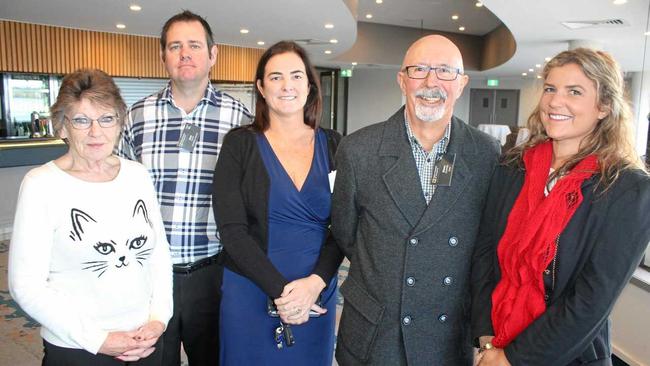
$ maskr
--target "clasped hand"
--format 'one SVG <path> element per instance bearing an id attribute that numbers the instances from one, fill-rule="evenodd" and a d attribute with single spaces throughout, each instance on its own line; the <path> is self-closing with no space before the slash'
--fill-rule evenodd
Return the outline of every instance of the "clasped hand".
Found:
<path id="1" fill-rule="evenodd" d="M 285 286 L 280 297 L 274 300 L 279 316 L 284 323 L 296 325 L 306 323 L 309 319 L 309 312 L 312 310 L 320 314 L 325 314 L 327 310 L 317 305 L 316 302 L 321 292 L 326 286 L 325 282 L 317 275 L 313 274 L 307 277 L 292 281 Z"/>
<path id="2" fill-rule="evenodd" d="M 511 366 L 505 355 L 504 349 L 498 348 L 493 348 L 491 349 L 482 351 L 479 355 L 475 363 L 479 366 Z"/>
<path id="3" fill-rule="evenodd" d="M 110 332 L 101 347 L 98 353 L 106 354 L 125 362 L 133 362 L 148 356 L 156 350 L 154 346 L 163 332 L 165 327 L 163 323 L 159 321 L 150 321 L 137 329 L 132 331 L 122 331 Z"/>

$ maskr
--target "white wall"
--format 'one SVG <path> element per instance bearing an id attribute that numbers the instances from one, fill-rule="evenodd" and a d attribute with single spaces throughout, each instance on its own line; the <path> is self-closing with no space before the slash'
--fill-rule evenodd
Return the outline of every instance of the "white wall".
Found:
<path id="1" fill-rule="evenodd" d="M 457 102 L 454 114 L 458 117 L 469 123 L 470 89 L 509 89 L 520 90 L 519 103 L 518 126 L 524 126 L 528 117 L 538 103 L 543 83 L 540 79 L 509 78 L 505 79 L 499 79 L 500 83 L 499 87 L 486 87 L 486 79 L 482 78 L 472 78 L 470 75 L 470 82 Z"/>
<path id="2" fill-rule="evenodd" d="M 363 127 L 385 120 L 397 111 L 402 106 L 402 94 L 396 80 L 397 66 L 393 69 L 353 69 L 353 76 L 349 79 L 348 90 L 348 97 L 347 134 L 351 133 Z"/>
<path id="3" fill-rule="evenodd" d="M 470 95 L 470 91 L 472 80 L 470 77 L 470 84 L 466 85 L 460 97 L 456 102 L 453 115 L 469 124 Z"/>
<path id="4" fill-rule="evenodd" d="M 612 324 L 612 338 L 613 350 L 616 355 L 632 366 L 650 366 L 650 347 L 648 347 L 648 331 L 650 328 L 650 292 L 646 289 L 642 288 L 634 283 L 630 283 L 626 287 L 619 298 L 614 308 L 611 316 Z M 650 280 L 650 274 L 638 268 L 636 276 L 644 276 L 646 281 Z"/>
<path id="5" fill-rule="evenodd" d="M 0 168 L 0 187 L 4 195 L 0 195 L 0 240 L 7 239 L 12 227 L 19 188 L 24 176 L 30 169 L 34 168 L 34 166 L 22 167 Z M 43 187 L 43 194 L 55 194 L 47 187 Z"/>
<path id="6" fill-rule="evenodd" d="M 648 117 L 650 110 L 650 72 L 645 72 L 637 72 L 631 73 L 631 82 L 627 84 L 629 94 L 633 110 L 634 126 L 634 133 L 636 138 L 635 143 L 638 155 L 646 155 L 646 148 L 648 129 Z"/>

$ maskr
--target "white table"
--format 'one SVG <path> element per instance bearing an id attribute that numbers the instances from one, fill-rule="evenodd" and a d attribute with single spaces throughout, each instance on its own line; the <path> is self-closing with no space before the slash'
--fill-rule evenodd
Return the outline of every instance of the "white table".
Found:
<path id="1" fill-rule="evenodd" d="M 476 127 L 480 130 L 494 137 L 500 141 L 501 145 L 504 145 L 506 143 L 507 137 L 511 132 L 510 127 L 506 125 L 490 124 L 480 124 Z"/>

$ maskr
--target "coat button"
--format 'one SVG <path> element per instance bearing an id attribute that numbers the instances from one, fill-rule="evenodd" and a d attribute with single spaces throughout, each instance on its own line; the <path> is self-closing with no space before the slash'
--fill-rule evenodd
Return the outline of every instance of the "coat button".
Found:
<path id="1" fill-rule="evenodd" d="M 548 269 L 544 270 L 544 274 L 547 275 L 551 274 L 550 273 L 550 271 L 551 270 Z"/>
<path id="2" fill-rule="evenodd" d="M 417 245 L 419 241 L 417 237 L 413 237 L 409 239 L 409 243 L 411 246 L 415 246 Z"/>
<path id="3" fill-rule="evenodd" d="M 451 285 L 453 281 L 452 277 L 448 276 L 443 279 L 443 280 L 444 285 L 448 286 Z"/>
<path id="4" fill-rule="evenodd" d="M 415 281 L 416 282 L 414 277 L 407 277 L 406 280 L 406 284 L 411 287 L 415 285 Z"/>
<path id="5" fill-rule="evenodd" d="M 548 301 L 550 297 L 548 296 L 550 295 L 546 294 L 544 296 L 544 300 L 547 301 Z"/>
<path id="6" fill-rule="evenodd" d="M 404 316 L 402 320 L 403 325 L 407 326 L 410 325 L 412 320 L 410 316 L 408 315 L 406 316 Z"/>
<path id="7" fill-rule="evenodd" d="M 438 318 L 439 322 L 441 323 L 445 323 L 447 320 L 447 314 L 443 314 L 445 313 L 441 314 Z"/>
<path id="8" fill-rule="evenodd" d="M 448 243 L 450 246 L 454 247 L 458 245 L 458 238 L 454 236 L 453 236 L 449 238 Z"/>

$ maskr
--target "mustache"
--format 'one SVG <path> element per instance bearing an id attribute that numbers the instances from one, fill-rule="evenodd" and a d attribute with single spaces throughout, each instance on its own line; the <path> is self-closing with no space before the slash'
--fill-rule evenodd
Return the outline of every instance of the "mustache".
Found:
<path id="1" fill-rule="evenodd" d="M 434 98 L 438 98 L 442 100 L 443 102 L 447 100 L 447 93 L 443 90 L 439 88 L 424 88 L 426 89 L 421 89 L 416 92 L 415 96 L 417 97 Z"/>

